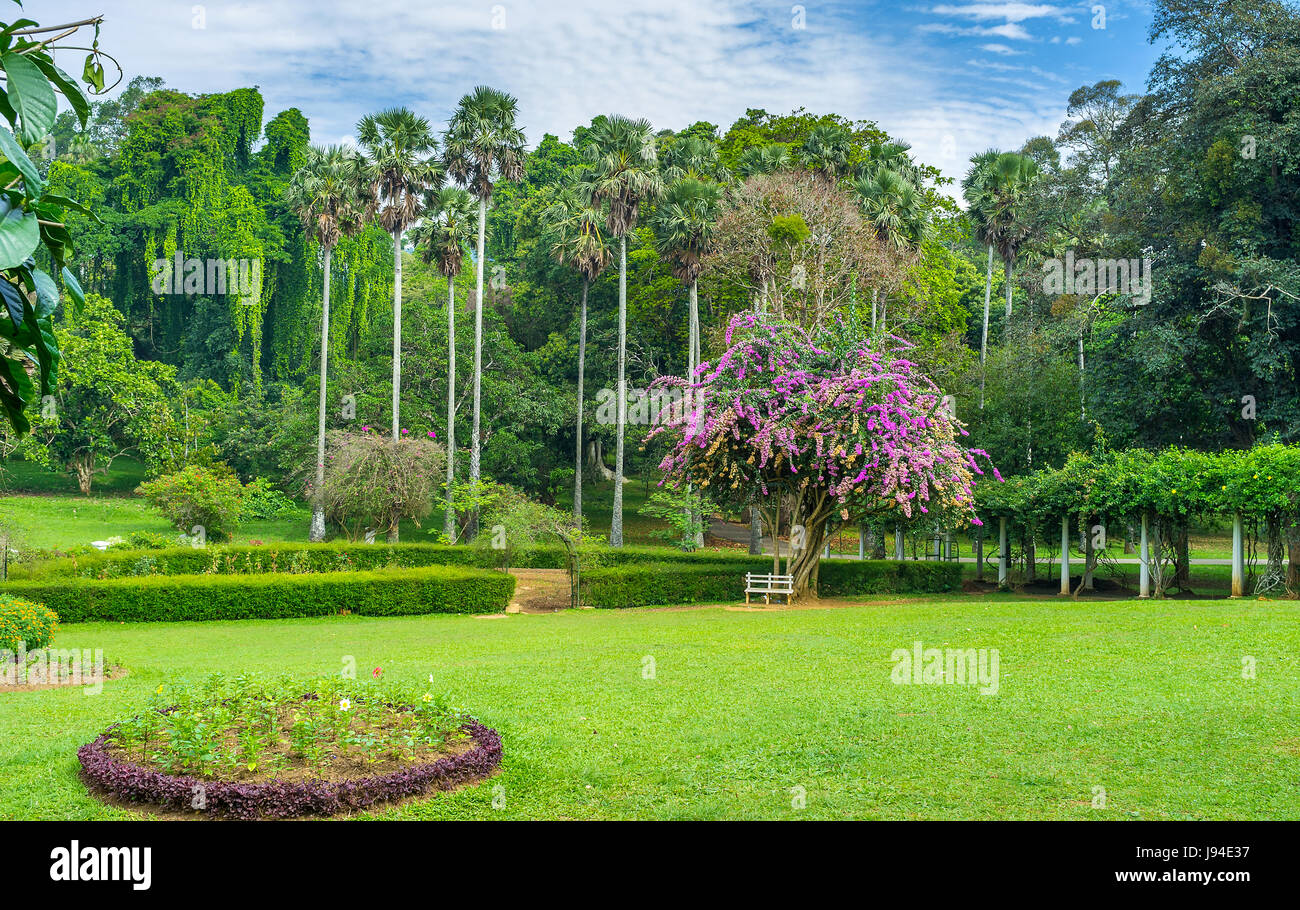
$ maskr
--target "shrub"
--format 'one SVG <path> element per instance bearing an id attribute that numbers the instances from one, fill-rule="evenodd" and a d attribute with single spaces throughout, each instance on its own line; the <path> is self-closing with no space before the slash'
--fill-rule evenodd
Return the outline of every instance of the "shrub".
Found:
<path id="1" fill-rule="evenodd" d="M 10 586 L 16 595 L 49 603 L 65 622 L 111 621 L 120 622 L 262 619 L 322 616 L 348 612 L 370 616 L 419 615 L 433 613 L 487 613 L 504 611 L 516 586 L 512 575 L 491 571 L 440 566 L 406 570 L 311 574 L 213 575 L 160 575 L 112 579 L 56 578 L 15 583 Z"/>
<path id="2" fill-rule="evenodd" d="M 290 497 L 273 486 L 269 480 L 257 477 L 245 485 L 245 498 L 240 515 L 242 521 L 269 520 L 294 516 L 297 512 L 297 507 Z"/>
<path id="3" fill-rule="evenodd" d="M 116 545 L 112 549 L 138 549 L 155 550 L 168 548 L 177 546 L 177 539 L 175 535 L 169 536 L 152 532 L 145 532 L 137 531 L 129 534 L 124 542 Z"/>
<path id="4" fill-rule="evenodd" d="M 368 531 L 394 532 L 404 518 L 417 524 L 431 512 L 434 494 L 439 488 L 445 463 L 442 446 L 428 438 L 401 438 L 395 441 L 369 429 L 360 433 L 336 432 L 331 434 L 322 496 L 327 520 L 340 527 L 351 540 L 357 540 Z"/>
<path id="5" fill-rule="evenodd" d="M 43 604 L 27 599 L 12 596 L 7 594 L 0 594 L 0 651 L 15 653 L 21 650 L 30 651 L 48 647 L 51 643 L 58 624 L 58 615 Z"/>
<path id="6" fill-rule="evenodd" d="M 196 526 L 202 527 L 205 537 L 215 540 L 227 539 L 238 526 L 245 495 L 244 489 L 230 469 L 222 465 L 211 467 L 189 465 L 181 470 L 141 484 L 137 490 L 157 509 L 182 532 L 191 534 Z"/>

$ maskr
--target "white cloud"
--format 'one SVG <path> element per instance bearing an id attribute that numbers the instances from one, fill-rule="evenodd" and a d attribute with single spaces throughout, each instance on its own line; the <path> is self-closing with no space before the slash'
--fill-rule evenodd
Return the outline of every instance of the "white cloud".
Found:
<path id="1" fill-rule="evenodd" d="M 1010 23 L 990 27 L 982 26 L 960 26 L 944 23 L 928 23 L 918 26 L 919 31 L 954 36 L 999 37 L 1011 40 L 1033 41 L 1033 36 L 1021 25 Z"/>
<path id="2" fill-rule="evenodd" d="M 980 49 L 993 53 L 1006 56 L 1017 55 L 1021 55 L 1023 52 L 1001 43 L 980 44 Z"/>
<path id="3" fill-rule="evenodd" d="M 1019 2 L 1007 3 L 975 3 L 963 5 L 941 4 L 932 8 L 931 12 L 937 15 L 957 16 L 978 20 L 999 19 L 1015 23 L 1038 18 L 1052 18 L 1063 22 L 1074 21 L 1066 9 L 1046 4 L 1031 4 Z"/>

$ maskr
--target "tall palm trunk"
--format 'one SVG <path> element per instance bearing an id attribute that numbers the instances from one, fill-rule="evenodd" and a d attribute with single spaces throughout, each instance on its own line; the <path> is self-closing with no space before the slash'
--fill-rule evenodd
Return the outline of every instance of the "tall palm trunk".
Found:
<path id="1" fill-rule="evenodd" d="M 479 198 L 476 273 L 475 326 L 472 433 L 470 468 L 470 490 L 476 492 L 481 470 L 481 450 L 480 443 L 481 421 L 482 327 L 484 283 L 486 198 Z M 479 510 L 476 504 L 471 514 L 469 533 L 471 539 L 477 536 L 479 525 Z"/>
<path id="2" fill-rule="evenodd" d="M 582 495 L 583 477 L 582 458 L 584 437 L 583 432 L 584 383 L 585 363 L 588 291 L 590 282 L 584 278 L 581 304 L 577 391 L 576 434 L 575 453 L 575 480 L 573 506 L 573 514 L 580 528 L 582 519 Z"/>
<path id="3" fill-rule="evenodd" d="M 689 381 L 693 384 L 696 380 L 696 371 L 699 367 L 701 358 L 700 329 L 698 310 L 698 280 L 693 280 L 690 287 L 689 302 L 689 343 L 690 349 L 688 358 L 689 366 Z M 694 535 L 694 546 L 701 549 L 704 544 L 704 536 L 702 530 Z M 695 403 L 694 391 L 688 389 L 688 402 L 693 411 Z M 693 516 L 696 521 L 702 521 L 703 515 Z M 688 493 L 692 489 L 688 485 Z"/>
<path id="4" fill-rule="evenodd" d="M 1012 301 L 1013 285 L 1012 281 L 1013 273 L 1014 259 L 1010 258 L 1005 261 L 1006 304 L 1006 309 L 1005 314 L 1008 325 L 1012 314 Z"/>
<path id="5" fill-rule="evenodd" d="M 617 410 L 617 427 L 616 456 L 610 546 L 621 548 L 623 544 L 623 518 L 622 513 L 624 454 L 624 440 L 626 409 L 625 361 L 626 357 L 626 234 L 620 238 L 618 337 L 617 369 L 618 373 L 616 402 Z"/>
<path id="6" fill-rule="evenodd" d="M 399 438 L 400 416 L 401 342 L 402 264 L 401 231 L 396 229 L 393 233 L 394 243 L 394 305 L 392 397 L 392 437 L 395 442 Z"/>
<path id="7" fill-rule="evenodd" d="M 989 322 L 990 316 L 991 280 L 994 252 L 991 243 L 988 247 L 988 254 L 986 274 L 986 288 L 984 298 L 983 318 L 980 355 L 981 372 L 980 379 L 980 392 L 979 407 L 982 411 L 984 404 L 985 374 Z"/>
<path id="8" fill-rule="evenodd" d="M 394 314 L 393 347 L 392 410 L 392 436 L 394 443 L 399 439 L 400 419 L 401 343 L 402 260 L 401 239 L 401 229 L 393 231 L 394 241 Z M 399 538 L 399 527 L 395 525 L 388 530 L 387 539 L 389 543 L 396 543 Z"/>
<path id="9" fill-rule="evenodd" d="M 455 380 L 456 372 L 455 336 L 455 312 L 454 275 L 447 278 L 448 286 L 448 379 L 446 444 L 447 462 L 446 487 L 446 507 L 444 519 L 444 534 L 453 544 L 455 541 L 455 513 L 453 505 L 454 472 L 455 456 Z"/>
<path id="10" fill-rule="evenodd" d="M 326 247 L 324 264 L 320 364 L 320 383 L 318 405 L 318 439 L 313 511 L 309 536 L 311 542 L 323 542 L 325 535 L 325 521 L 323 499 L 325 447 L 329 314 L 332 250 Z"/>

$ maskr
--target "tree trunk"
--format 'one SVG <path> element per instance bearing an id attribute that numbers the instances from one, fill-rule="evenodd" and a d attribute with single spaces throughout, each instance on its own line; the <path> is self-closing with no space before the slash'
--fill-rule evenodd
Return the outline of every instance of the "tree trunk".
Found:
<path id="1" fill-rule="evenodd" d="M 316 542 L 323 541 L 325 536 L 325 520 L 323 498 L 325 459 L 325 438 L 327 391 L 328 343 L 332 250 L 326 247 L 323 276 L 323 287 L 318 408 L 318 434 L 313 511 L 309 533 L 309 541 Z"/>
<path id="2" fill-rule="evenodd" d="M 750 509 L 750 535 L 748 551 L 749 555 L 761 555 L 762 551 L 761 547 L 762 533 L 762 522 L 758 508 L 752 506 Z"/>
<path id="3" fill-rule="evenodd" d="M 1013 280 L 1012 282 L 1014 260 L 1008 259 L 1005 263 L 1006 305 L 1006 309 L 1005 316 L 1007 321 L 1007 325 L 1004 329 L 1004 338 L 1005 336 L 1005 330 L 1009 325 L 1012 314 Z"/>
<path id="4" fill-rule="evenodd" d="M 400 391 L 401 369 L 401 310 L 402 290 L 401 229 L 394 231 L 394 310 L 392 400 L 392 438 L 395 443 L 400 437 Z M 398 527 L 395 523 L 387 532 L 387 542 L 396 543 L 400 537 Z"/>
<path id="5" fill-rule="evenodd" d="M 484 302 L 485 235 L 486 198 L 479 198 L 476 272 L 475 325 L 472 434 L 469 483 L 477 503 L 478 485 L 481 473 L 481 448 L 480 444 L 481 424 L 482 325 L 482 317 Z M 479 525 L 479 508 L 475 505 L 470 516 L 469 535 L 471 539 L 477 536 Z"/>
<path id="6" fill-rule="evenodd" d="M 79 490 L 82 494 L 87 496 L 91 493 L 94 472 L 95 458 L 93 454 L 88 453 L 73 457 L 73 466 L 77 479 Z"/>
<path id="7" fill-rule="evenodd" d="M 1179 525 L 1175 538 L 1176 550 L 1176 569 L 1173 584 L 1181 590 L 1190 589 L 1190 568 L 1188 530 L 1187 524 L 1184 522 Z"/>
<path id="8" fill-rule="evenodd" d="M 979 408 L 983 410 L 984 404 L 985 371 L 990 313 L 991 289 L 991 280 L 993 261 L 993 247 L 990 243 L 988 253 L 986 273 L 986 287 L 984 301 L 980 356 L 981 371 Z"/>
<path id="9" fill-rule="evenodd" d="M 446 506 L 444 518 L 444 536 L 455 544 L 455 510 L 453 504 L 455 453 L 455 396 L 456 374 L 455 331 L 455 308 L 454 275 L 447 277 L 448 287 L 448 383 L 446 437 L 445 441 L 447 462 L 446 477 Z"/>
<path id="10" fill-rule="evenodd" d="M 620 238 L 620 260 L 618 290 L 619 298 L 618 321 L 617 382 L 616 404 L 617 408 L 617 429 L 614 488 L 610 543 L 611 547 L 621 548 L 623 544 L 623 529 L 622 512 L 624 469 L 624 439 L 626 412 L 626 381 L 625 377 L 626 357 L 626 234 Z"/>
<path id="11" fill-rule="evenodd" d="M 825 534 L 826 522 L 822 521 L 811 528 L 804 526 L 804 547 L 796 553 L 792 553 L 788 561 L 787 573 L 793 576 L 792 586 L 794 593 L 792 599 L 804 596 L 810 592 L 816 597 L 816 571 L 819 566 Z"/>
<path id="12" fill-rule="evenodd" d="M 584 278 L 580 316 L 579 357 L 578 362 L 575 461 L 575 474 L 573 508 L 574 517 L 580 530 L 582 518 L 582 497 L 583 475 L 582 457 L 583 451 L 583 418 L 586 336 L 589 281 Z"/>
<path id="13" fill-rule="evenodd" d="M 1033 534 L 1029 533 L 1026 538 L 1025 548 L 1026 560 L 1026 583 L 1033 584 L 1036 580 L 1037 567 L 1036 562 L 1036 543 Z"/>
<path id="14" fill-rule="evenodd" d="M 398 440 L 400 424 L 401 339 L 402 266 L 401 231 L 396 229 L 393 233 L 394 245 L 394 305 L 392 395 L 392 437 L 394 441 Z"/>
<path id="15" fill-rule="evenodd" d="M 1286 582 L 1286 587 L 1288 595 L 1293 598 L 1300 597 L 1300 524 L 1291 526 L 1288 538 L 1288 568 Z"/>
<path id="16" fill-rule="evenodd" d="M 697 380 L 695 374 L 700 364 L 700 329 L 698 313 L 698 281 L 692 281 L 689 291 L 689 370 L 688 377 L 691 384 Z M 704 536 L 702 528 L 695 536 L 694 545 L 697 549 L 704 547 Z M 692 524 L 702 525 L 704 515 L 692 516 Z M 692 394 L 689 400 L 694 401 Z"/>

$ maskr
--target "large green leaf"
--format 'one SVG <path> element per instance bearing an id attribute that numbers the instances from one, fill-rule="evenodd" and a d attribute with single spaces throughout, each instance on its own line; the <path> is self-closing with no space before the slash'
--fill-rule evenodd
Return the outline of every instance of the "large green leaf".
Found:
<path id="1" fill-rule="evenodd" d="M 44 74 L 64 95 L 75 112 L 82 127 L 84 128 L 90 111 L 90 104 L 84 92 L 79 84 L 44 55 L 33 55 L 32 60 L 41 70 Z"/>
<path id="2" fill-rule="evenodd" d="M 40 198 L 45 190 L 45 185 L 36 167 L 13 135 L 6 129 L 0 126 L 0 153 L 19 170 L 23 178 L 28 197 L 34 200 Z"/>
<path id="3" fill-rule="evenodd" d="M 65 266 L 61 270 L 61 275 L 65 286 L 73 300 L 77 311 L 80 312 L 85 304 L 85 300 L 84 293 L 75 275 Z"/>
<path id="4" fill-rule="evenodd" d="M 0 401 L 12 425 L 19 434 L 24 434 L 30 431 L 30 423 L 23 412 L 26 402 L 32 397 L 33 387 L 22 362 L 5 356 L 0 356 Z"/>
<path id="5" fill-rule="evenodd" d="M 52 277 L 43 271 L 35 268 L 32 272 L 37 288 L 37 300 L 36 313 L 38 318 L 43 318 L 52 315 L 59 303 L 59 291 Z"/>
<path id="6" fill-rule="evenodd" d="M 24 145 L 31 145 L 43 139 L 53 125 L 57 111 L 57 102 L 53 87 L 40 68 L 25 56 L 12 52 L 0 54 L 0 65 L 7 77 L 6 87 L 9 101 L 20 118 L 19 131 L 20 138 Z"/>
<path id="7" fill-rule="evenodd" d="M 12 320 L 15 334 L 23 327 L 25 297 L 20 288 L 3 279 L 0 279 L 0 297 L 3 301 L 6 309 Z M 12 339 L 13 335 L 6 333 Z"/>
<path id="8" fill-rule="evenodd" d="M 19 266 L 31 256 L 40 242 L 40 226 L 36 215 L 10 206 L 8 199 L 0 198 L 0 269 L 7 269 Z"/>

